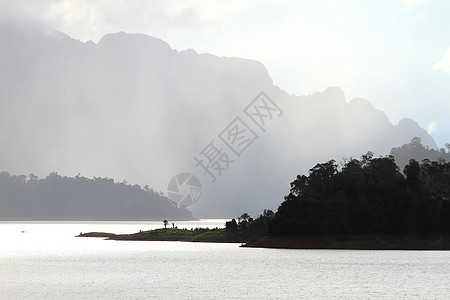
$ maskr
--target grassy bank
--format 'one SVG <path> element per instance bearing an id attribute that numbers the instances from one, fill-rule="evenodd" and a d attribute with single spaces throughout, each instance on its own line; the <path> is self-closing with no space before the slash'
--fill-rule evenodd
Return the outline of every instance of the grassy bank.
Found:
<path id="1" fill-rule="evenodd" d="M 226 232 L 224 228 L 214 228 L 212 229 L 206 228 L 186 229 L 168 228 L 157 229 L 130 234 L 118 234 L 98 232 L 82 233 L 76 237 L 102 237 L 111 240 L 124 240 L 147 241 L 178 241 L 201 242 L 213 242 L 236 243 L 242 243 L 247 240 L 247 236 L 237 232 L 233 233 Z"/>

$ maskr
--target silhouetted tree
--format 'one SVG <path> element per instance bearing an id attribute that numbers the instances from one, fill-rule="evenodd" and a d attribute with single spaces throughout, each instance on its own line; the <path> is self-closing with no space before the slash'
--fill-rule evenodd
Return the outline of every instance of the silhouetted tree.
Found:
<path id="1" fill-rule="evenodd" d="M 234 218 L 230 221 L 227 221 L 225 224 L 226 233 L 227 232 L 237 232 L 238 230 L 238 226 L 236 220 Z"/>
<path id="2" fill-rule="evenodd" d="M 274 233 L 301 234 L 305 233 L 354 232 L 393 232 L 442 230 L 450 232 L 450 164 L 443 160 L 437 161 L 424 160 L 421 164 L 414 160 L 410 160 L 409 164 L 405 166 L 404 171 L 405 176 L 401 173 L 392 156 L 373 158 L 373 154 L 369 152 L 359 160 L 354 159 L 346 160 L 341 171 L 337 170 L 334 161 L 316 165 L 309 172 L 309 176 L 299 175 L 291 184 L 291 190 L 269 223 L 269 229 Z M 420 139 L 413 140 L 414 147 L 420 147 Z"/>

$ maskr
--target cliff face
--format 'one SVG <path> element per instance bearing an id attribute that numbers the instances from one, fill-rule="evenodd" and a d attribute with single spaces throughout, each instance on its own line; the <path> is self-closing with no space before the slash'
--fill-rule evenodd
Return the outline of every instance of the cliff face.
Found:
<path id="1" fill-rule="evenodd" d="M 413 136 L 421 137 L 425 145 L 435 147 L 433 139 L 413 121 L 393 125 L 382 111 L 377 110 L 366 100 L 347 101 L 342 90 L 330 87 L 323 92 L 307 96 L 291 96 L 274 85 L 264 65 L 253 60 L 198 54 L 193 50 L 177 51 L 161 40 L 145 35 L 119 33 L 106 35 L 97 45 L 91 42 L 83 43 L 55 31 L 10 24 L 0 24 L 0 38 L 5 46 L 0 48 L 0 143 L 2 150 L 0 168 L 16 174 L 34 173 L 42 176 L 54 171 L 67 175 L 106 176 L 154 187 L 164 191 L 172 177 L 181 172 L 193 173 L 202 181 L 203 195 L 192 209 L 197 217 L 218 217 L 238 215 L 244 211 L 255 214 L 266 208 L 275 209 L 289 189 L 290 179 L 300 172 L 305 172 L 319 161 L 359 155 L 368 151 L 386 155 L 391 148 L 409 142 Z M 219 136 L 237 116 L 254 132 L 255 141 L 237 156 Z M 211 141 L 230 157 L 230 165 L 218 174 L 215 183 L 194 160 Z M 262 130 L 243 110 L 263 91 L 281 109 L 268 118 Z"/>

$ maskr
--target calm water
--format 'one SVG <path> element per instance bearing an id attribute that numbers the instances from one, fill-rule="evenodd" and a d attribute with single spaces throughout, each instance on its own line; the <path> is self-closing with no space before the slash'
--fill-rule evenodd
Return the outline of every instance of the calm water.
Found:
<path id="1" fill-rule="evenodd" d="M 170 242 L 108 241 L 97 238 L 73 238 L 81 232 L 100 231 L 127 233 L 161 227 L 162 222 L 0 222 L 0 299 L 141 299 L 152 298 L 175 299 L 222 299 L 226 298 L 281 299 L 353 298 L 450 299 L 450 251 L 363 251 L 341 250 L 291 250 L 238 248 L 239 244 L 227 244 Z M 204 220 L 192 222 L 175 222 L 179 228 L 223 226 L 225 220 Z"/>

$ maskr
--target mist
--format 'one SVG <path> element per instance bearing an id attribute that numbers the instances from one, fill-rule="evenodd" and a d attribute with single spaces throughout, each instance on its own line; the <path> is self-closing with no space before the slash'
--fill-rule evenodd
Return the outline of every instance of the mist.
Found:
<path id="1" fill-rule="evenodd" d="M 0 36 L 4 46 L 0 48 L 0 146 L 2 150 L 0 169 L 15 174 L 35 174 L 41 177 L 51 172 L 72 176 L 79 174 L 89 177 L 102 176 L 149 186 L 166 193 L 168 184 L 172 177 L 183 172 L 195 174 L 201 181 L 202 195 L 196 204 L 190 207 L 195 217 L 227 217 L 239 215 L 244 211 L 254 215 L 266 208 L 275 209 L 289 192 L 289 184 L 297 174 L 304 174 L 317 163 L 333 159 L 340 161 L 347 157 L 358 157 L 370 150 L 377 155 L 387 155 L 391 149 L 410 141 L 412 137 L 420 137 L 425 145 L 436 148 L 433 138 L 412 119 L 404 119 L 393 125 L 384 112 L 377 109 L 365 99 L 346 99 L 344 91 L 337 87 L 327 87 L 311 95 L 290 95 L 275 85 L 263 63 L 253 60 L 229 57 L 221 57 L 192 50 L 178 51 L 162 40 L 143 34 L 114 33 L 104 36 L 98 43 L 81 42 L 53 29 L 28 23 L 7 22 L 0 23 Z M 238 156 L 218 137 L 237 116 L 249 127 L 257 138 Z M 234 161 L 213 180 L 194 161 L 211 141 Z M 246 107 L 262 93 L 280 109 L 265 121 L 263 130 L 245 112 Z"/>

